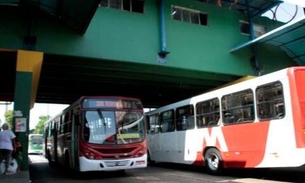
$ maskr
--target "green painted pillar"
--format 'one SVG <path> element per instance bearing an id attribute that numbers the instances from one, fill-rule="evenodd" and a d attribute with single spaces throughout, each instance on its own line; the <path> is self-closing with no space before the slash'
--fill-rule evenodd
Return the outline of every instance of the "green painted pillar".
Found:
<path id="1" fill-rule="evenodd" d="M 27 138 L 29 130 L 30 103 L 31 93 L 32 74 L 28 72 L 23 72 L 17 71 L 16 76 L 15 88 L 14 101 L 14 120 L 13 122 L 14 128 L 13 128 L 17 137 L 17 139 L 21 142 L 22 148 L 21 156 L 19 157 L 17 161 L 19 162 L 20 169 L 25 170 L 29 169 L 28 168 L 27 155 L 27 149 L 28 145 Z"/>
<path id="2" fill-rule="evenodd" d="M 22 151 L 18 159 L 19 166 L 21 170 L 28 170 L 28 152 L 27 154 L 28 146 L 29 125 L 30 113 L 30 109 L 33 108 L 35 101 L 38 83 L 39 79 L 40 71 L 42 65 L 43 55 L 41 52 L 35 52 L 31 51 L 17 50 L 17 58 L 16 79 L 15 83 L 14 104 L 13 130 L 17 137 L 17 138 L 21 143 L 22 147 Z"/>

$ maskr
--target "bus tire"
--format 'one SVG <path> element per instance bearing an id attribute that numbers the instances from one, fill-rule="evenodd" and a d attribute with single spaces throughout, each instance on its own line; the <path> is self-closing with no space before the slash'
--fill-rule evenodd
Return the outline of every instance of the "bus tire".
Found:
<path id="1" fill-rule="evenodd" d="M 70 157 L 68 152 L 65 153 L 64 166 L 63 164 L 64 171 L 65 173 L 71 176 L 72 174 L 72 176 L 76 174 L 74 173 L 78 173 L 75 171 L 73 171 L 75 170 L 71 168 L 70 163 Z M 81 173 L 77 174 L 79 178 L 82 178 L 82 173 L 80 172 Z"/>
<path id="2" fill-rule="evenodd" d="M 64 167 L 68 169 L 72 168 L 70 166 L 70 162 L 69 155 L 66 151 L 65 155 L 65 159 L 64 160 L 65 164 Z"/>
<path id="3" fill-rule="evenodd" d="M 55 162 L 52 161 L 50 155 L 48 155 L 48 159 L 47 157 L 48 161 L 49 168 L 50 167 L 52 168 L 55 167 Z"/>
<path id="4" fill-rule="evenodd" d="M 210 174 L 218 174 L 222 171 L 223 165 L 223 161 L 221 156 L 218 150 L 214 148 L 211 148 L 207 150 L 204 155 L 205 163 L 205 167 Z"/>

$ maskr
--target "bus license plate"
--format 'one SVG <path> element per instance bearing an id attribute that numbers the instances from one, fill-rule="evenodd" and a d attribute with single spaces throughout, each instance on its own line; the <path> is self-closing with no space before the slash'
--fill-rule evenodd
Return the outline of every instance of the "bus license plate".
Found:
<path id="1" fill-rule="evenodd" d="M 125 166 L 126 166 L 128 162 L 129 161 L 112 161 L 110 162 L 105 162 L 105 163 L 107 166 L 108 167 Z"/>

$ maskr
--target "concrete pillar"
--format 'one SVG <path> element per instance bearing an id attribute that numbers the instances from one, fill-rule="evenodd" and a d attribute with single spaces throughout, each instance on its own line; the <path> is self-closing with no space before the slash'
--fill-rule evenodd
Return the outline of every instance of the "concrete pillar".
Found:
<path id="1" fill-rule="evenodd" d="M 39 52 L 21 50 L 17 50 L 17 59 L 16 76 L 14 98 L 14 108 L 13 129 L 18 138 L 17 138 L 21 143 L 22 147 L 22 151 L 21 155 L 19 159 L 19 165 L 21 170 L 28 170 L 28 152 L 27 154 L 28 146 L 29 120 L 30 110 L 33 107 L 35 102 L 38 85 L 40 73 L 41 68 L 43 59 L 43 53 Z"/>

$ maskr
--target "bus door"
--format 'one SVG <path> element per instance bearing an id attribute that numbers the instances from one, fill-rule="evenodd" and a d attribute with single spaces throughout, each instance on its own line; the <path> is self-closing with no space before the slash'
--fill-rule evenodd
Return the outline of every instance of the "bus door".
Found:
<path id="1" fill-rule="evenodd" d="M 57 162 L 57 123 L 53 121 L 52 123 L 51 130 L 51 144 L 52 144 L 50 148 L 50 152 L 51 158 L 52 161 Z"/>
<path id="2" fill-rule="evenodd" d="M 194 108 L 193 104 L 187 105 L 177 108 L 175 112 L 176 138 L 175 136 L 177 146 L 175 147 L 177 148 L 175 152 L 177 156 L 174 156 L 178 162 L 179 163 L 184 163 L 187 161 L 189 162 L 194 160 L 194 155 L 196 159 L 196 156 L 198 151 L 197 150 L 193 150 L 196 139 L 193 137 L 196 132 L 197 131 L 193 131 L 195 125 L 194 122 Z"/>
<path id="3" fill-rule="evenodd" d="M 149 129 L 148 134 L 148 141 L 149 141 L 148 145 L 149 155 L 152 161 L 158 161 L 160 157 L 160 153 L 159 155 L 161 149 L 160 148 L 160 128 L 159 115 L 157 114 L 153 114 L 155 115 L 148 116 L 147 120 L 148 120 Z"/>
<path id="4" fill-rule="evenodd" d="M 176 156 L 176 152 L 175 150 L 177 149 L 176 144 L 175 122 L 174 119 L 174 112 L 173 110 L 169 110 L 161 113 L 160 114 L 160 140 L 159 138 L 160 146 L 161 151 L 160 149 L 159 155 L 160 161 L 171 161 L 169 162 L 175 161 Z"/>
<path id="5" fill-rule="evenodd" d="M 73 168 L 79 167 L 79 153 L 78 148 L 79 150 L 79 143 L 78 145 L 79 139 L 79 131 L 81 123 L 79 112 L 78 111 L 75 113 L 73 113 L 72 126 L 72 132 L 71 145 L 71 149 L 70 160 L 71 158 L 72 162 L 70 162 L 71 167 L 75 167 Z"/>
<path id="6" fill-rule="evenodd" d="M 49 126 L 47 126 L 44 130 L 44 152 L 43 152 L 46 159 L 47 157 L 48 153 L 47 155 L 50 146 L 48 142 L 49 136 L 50 135 L 49 132 Z"/>

